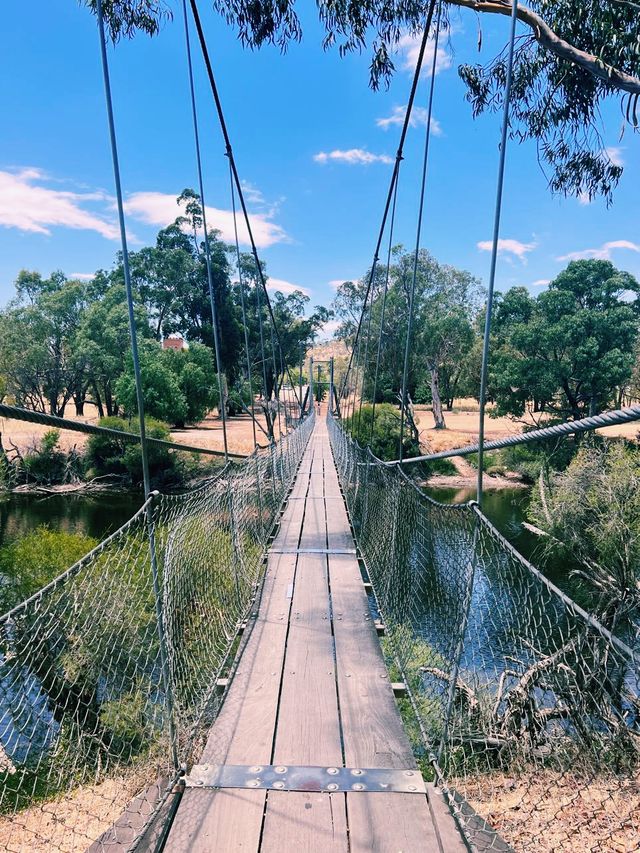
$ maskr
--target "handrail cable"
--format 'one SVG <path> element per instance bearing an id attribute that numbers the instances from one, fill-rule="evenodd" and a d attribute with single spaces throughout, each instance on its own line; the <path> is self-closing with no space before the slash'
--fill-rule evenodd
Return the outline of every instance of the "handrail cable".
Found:
<path id="1" fill-rule="evenodd" d="M 400 137 L 392 175 L 386 199 L 373 257 L 372 265 L 362 306 L 366 306 L 375 275 L 377 263 L 395 187 L 398 177 L 400 163 L 403 158 L 404 145 L 409 126 L 416 93 L 435 8 L 437 0 L 431 0 L 427 14 L 424 31 L 420 47 Z M 352 347 L 348 364 L 343 380 L 340 397 L 342 396 L 347 384 L 353 361 L 354 352 L 359 338 L 364 316 L 364 307 L 357 326 L 354 342 Z"/>
<path id="2" fill-rule="evenodd" d="M 218 324 L 218 315 L 215 298 L 211 265 L 211 256 L 209 236 L 207 227 L 206 210 L 197 110 L 190 39 L 187 12 L 186 0 L 182 0 L 183 18 L 191 104 L 196 161 L 202 212 L 202 223 L 204 235 L 205 259 L 214 344 L 217 380 L 219 396 L 219 410 L 222 421 L 223 438 L 225 458 L 228 458 L 228 447 L 226 415 L 226 404 L 222 376 L 222 369 L 220 351 L 220 332 Z"/>
<path id="3" fill-rule="evenodd" d="M 484 434 L 486 399 L 486 391 L 494 291 L 499 243 L 500 223 L 502 207 L 503 190 L 509 122 L 509 111 L 512 82 L 518 6 L 518 0 L 513 0 L 512 6 L 510 36 L 504 99 L 504 105 L 501 136 L 501 143 L 496 194 L 490 273 L 484 331 L 479 404 L 479 439 L 477 489 L 477 500 L 480 507 L 482 504 L 483 478 Z"/>
<path id="4" fill-rule="evenodd" d="M 204 60 L 220 126 L 223 136 L 227 155 L 230 163 L 248 235 L 258 274 L 266 299 L 266 303 L 275 332 L 279 347 L 282 349 L 282 343 L 269 297 L 265 276 L 260 263 L 242 186 L 239 176 L 222 106 L 197 5 L 197 0 L 190 0 L 190 5 L 197 31 L 202 54 Z M 296 387 L 287 364 L 287 371 L 292 388 L 297 400 Z M 298 400 L 301 408 L 301 401 Z"/>
<path id="5" fill-rule="evenodd" d="M 90 434 L 110 436 L 130 443 L 140 443 L 142 437 L 138 434 L 106 427 L 75 421 L 65 418 L 22 408 L 2 403 L 0 407 L 0 416 L 10 419 L 20 420 L 55 428 Z M 145 434 L 145 444 L 165 448 L 216 456 L 225 456 L 224 451 L 188 445 L 156 438 Z M 247 455 L 228 452 L 230 458 L 244 459 Z"/>
<path id="6" fill-rule="evenodd" d="M 422 169 L 415 246 L 412 275 L 409 297 L 407 329 L 402 378 L 400 416 L 399 445 L 399 458 L 403 458 L 403 443 L 405 414 L 407 403 L 407 388 L 409 359 L 414 319 L 415 301 L 415 294 L 418 270 L 419 253 L 423 219 L 428 163 L 431 135 L 431 125 L 434 96 L 442 6 L 442 0 L 439 0 L 433 45 L 433 57 L 430 82 Z"/>
<path id="7" fill-rule="evenodd" d="M 581 433 L 640 420 L 640 405 L 618 410 L 613 410 L 596 415 L 573 421 L 566 421 L 562 423 L 490 441 L 483 444 L 483 450 L 488 451 L 569 435 Z M 435 453 L 384 462 L 385 466 L 395 466 L 412 464 L 459 456 L 467 456 L 480 452 L 480 442 L 469 445 Z"/>

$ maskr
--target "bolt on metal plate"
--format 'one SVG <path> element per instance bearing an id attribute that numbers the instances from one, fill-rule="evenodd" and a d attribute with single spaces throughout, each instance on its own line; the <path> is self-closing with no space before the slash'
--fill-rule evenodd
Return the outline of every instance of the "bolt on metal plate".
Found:
<path id="1" fill-rule="evenodd" d="M 245 788 L 287 791 L 336 792 L 388 792 L 426 794 L 425 784 L 419 771 L 415 769 L 348 768 L 280 765 L 224 765 L 203 764 L 194 766 L 185 778 L 186 787 L 211 788 Z"/>

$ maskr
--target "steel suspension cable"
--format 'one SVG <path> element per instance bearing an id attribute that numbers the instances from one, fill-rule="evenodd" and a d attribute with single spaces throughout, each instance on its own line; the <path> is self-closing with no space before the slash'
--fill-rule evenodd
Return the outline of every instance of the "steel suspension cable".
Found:
<path id="1" fill-rule="evenodd" d="M 256 306 L 259 330 L 259 334 L 261 353 L 261 358 L 263 378 L 263 404 L 265 408 L 265 419 L 268 425 L 271 443 L 275 442 L 274 435 L 273 424 L 269 408 L 270 400 L 270 395 L 268 395 L 268 388 L 266 366 L 266 355 L 264 341 L 264 337 L 262 309 L 259 284 L 256 282 L 255 288 L 256 294 Z"/>
<path id="2" fill-rule="evenodd" d="M 118 151 L 107 53 L 102 0 L 97 0 L 96 5 L 100 43 L 101 60 L 107 113 L 117 207 L 121 246 L 131 348 L 136 391 L 136 397 L 140 427 L 140 441 L 145 499 L 151 492 L 143 393 L 137 335 L 126 230 Z"/>
<path id="3" fill-rule="evenodd" d="M 574 421 L 568 421 L 550 426 L 485 442 L 483 446 L 486 451 L 546 440 L 590 431 L 611 426 L 640 421 L 640 406 L 634 406 L 625 409 L 609 411 L 601 414 Z M 406 465 L 459 456 L 466 456 L 478 453 L 481 445 L 476 443 L 435 453 L 384 462 L 386 466 Z"/>
<path id="4" fill-rule="evenodd" d="M 365 348 L 362 371 L 360 397 L 358 413 L 358 435 L 360 431 L 362 408 L 364 397 L 366 373 L 369 356 L 369 349 L 374 301 L 375 295 L 375 287 L 372 287 L 370 305 L 367 318 L 367 331 L 365 339 Z"/>
<path id="5" fill-rule="evenodd" d="M 399 181 L 396 181 L 394 192 L 390 222 L 385 278 L 383 290 L 379 331 L 378 337 L 373 389 L 371 426 L 369 440 L 370 446 L 373 439 L 378 382 L 381 357 L 382 345 L 388 288 L 390 276 L 391 257 L 397 200 L 397 196 Z"/>
<path id="6" fill-rule="evenodd" d="M 273 374 L 274 378 L 274 393 L 276 404 L 276 413 L 278 425 L 279 439 L 282 434 L 282 427 L 279 392 L 278 381 L 279 372 L 277 368 L 275 343 L 274 336 L 274 324 L 270 323 L 270 338 Z"/>
<path id="7" fill-rule="evenodd" d="M 140 443 L 145 499 L 151 497 L 151 485 L 145 419 L 144 401 L 137 338 L 134 307 L 119 162 L 106 42 L 102 0 L 96 0 L 96 13 L 98 21 L 101 60 L 106 103 L 121 244 L 131 347 L 136 389 L 136 395 L 140 428 Z M 145 509 L 156 622 L 156 630 L 158 638 L 161 679 L 166 705 L 173 766 L 177 772 L 179 766 L 178 753 L 178 738 L 174 714 L 173 689 L 168 667 L 168 653 L 164 631 L 164 616 L 162 608 L 159 572 L 155 540 L 155 528 L 151 501 L 145 500 Z"/>
<path id="8" fill-rule="evenodd" d="M 190 0 L 190 5 L 198 36 L 200 46 L 206 69 L 227 154 L 231 167 L 253 256 L 255 260 L 260 283 L 264 292 L 266 304 L 280 349 L 282 349 L 282 344 L 272 308 L 267 288 L 265 276 L 259 261 L 257 249 L 243 191 L 242 185 L 240 180 L 221 102 L 197 5 L 197 0 Z M 291 385 L 295 392 L 295 386 L 288 365 L 287 370 Z"/>
<path id="9" fill-rule="evenodd" d="M 431 125 L 434 95 L 439 35 L 442 7 L 442 0 L 439 0 L 434 40 L 434 46 L 429 93 L 421 182 L 420 196 L 412 274 L 408 310 L 407 336 L 405 346 L 402 380 L 400 422 L 399 455 L 400 461 L 403 456 L 403 443 L 405 414 L 407 403 L 407 397 L 408 369 L 414 318 L 416 281 L 418 272 L 419 254 L 424 209 L 426 184 L 431 134 Z"/>
<path id="10" fill-rule="evenodd" d="M 400 163 L 403 158 L 403 151 L 423 62 L 437 0 L 431 0 L 427 14 L 426 21 L 406 110 L 397 151 L 391 180 L 386 199 L 381 223 L 374 252 L 373 261 L 363 302 L 366 306 L 371 288 L 375 276 L 379 253 L 394 192 L 395 185 L 397 181 Z M 364 310 L 360 316 L 352 349 L 342 385 L 341 396 L 347 385 L 348 378 L 351 370 L 356 344 L 359 338 L 364 315 Z"/>
<path id="11" fill-rule="evenodd" d="M 212 277 L 210 244 L 207 226 L 206 210 L 198 120 L 189 29 L 187 11 L 186 0 L 182 0 L 183 17 L 192 115 L 196 160 L 201 204 L 205 251 L 205 259 L 215 352 L 217 380 L 219 396 L 219 409 L 222 420 L 223 438 L 225 458 L 228 458 L 228 445 L 226 415 L 226 405 L 221 368 L 220 343 L 220 332 Z"/>
<path id="12" fill-rule="evenodd" d="M 247 375 L 247 379 L 249 390 L 252 421 L 252 427 L 254 446 L 254 450 L 257 446 L 257 440 L 255 406 L 255 401 L 253 389 L 247 319 L 245 294 L 244 291 L 244 284 L 241 265 L 241 257 L 238 234 L 235 195 L 235 191 L 231 167 L 229 167 L 230 181 L 230 192 L 232 207 L 236 256 L 241 302 L 241 308 L 244 337 Z"/>
<path id="13" fill-rule="evenodd" d="M 507 143 L 509 123 L 509 112 L 512 81 L 518 5 L 518 0 L 512 0 L 512 9 L 510 35 L 501 137 L 501 143 L 497 184 L 491 262 L 484 331 L 482 361 L 480 382 L 478 460 L 477 493 L 478 506 L 482 506 L 483 488 L 484 434 L 486 400 L 486 390 L 493 303 L 499 240 Z"/>

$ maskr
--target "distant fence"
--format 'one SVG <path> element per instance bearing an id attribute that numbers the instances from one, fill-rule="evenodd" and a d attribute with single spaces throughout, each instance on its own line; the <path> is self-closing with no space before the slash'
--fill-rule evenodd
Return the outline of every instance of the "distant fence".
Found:
<path id="1" fill-rule="evenodd" d="M 259 590 L 267 543 L 312 431 L 313 413 L 271 449 L 258 452 L 239 463 L 230 463 L 214 478 L 185 496 L 152 495 L 131 520 L 70 569 L 0 619 L 0 851 L 61 851 L 100 850 L 116 843 L 129 850 L 158 830 L 152 820 L 165 807 L 183 764 L 187 764 L 216 715 L 220 700 L 218 689 L 232 664 L 242 625 Z"/>
<path id="2" fill-rule="evenodd" d="M 352 524 L 386 627 L 386 651 L 408 686 L 410 699 L 402 701 L 423 767 L 440 782 L 469 844 L 475 849 L 552 851 L 634 851 L 640 849 L 640 656 L 637 651 L 638 625 L 631 616 L 617 620 L 616 636 L 553 585 L 513 549 L 474 504 L 442 505 L 430 499 L 397 467 L 387 467 L 350 438 L 330 416 L 329 434 Z"/>

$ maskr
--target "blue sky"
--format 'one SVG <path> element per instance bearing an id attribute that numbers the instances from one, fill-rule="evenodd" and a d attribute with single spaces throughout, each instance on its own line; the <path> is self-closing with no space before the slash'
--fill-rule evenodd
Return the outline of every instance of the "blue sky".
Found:
<path id="1" fill-rule="evenodd" d="M 406 38 L 396 58 L 398 71 L 388 91 L 372 92 L 368 87 L 369 53 L 340 58 L 335 50 L 324 53 L 313 4 L 302 4 L 305 39 L 282 56 L 275 47 L 253 52 L 242 49 L 233 31 L 202 2 L 202 13 L 240 173 L 246 184 L 256 233 L 273 282 L 305 288 L 314 303 L 329 304 L 335 281 L 361 276 L 370 262 L 399 134 L 399 119 L 409 88 L 416 45 Z M 113 204 L 113 188 L 95 19 L 73 0 L 37 0 L 28 7 L 10 3 L 4 10 L 0 44 L 2 133 L 0 137 L 0 305 L 11 297 L 16 273 L 23 268 L 87 275 L 111 264 L 119 247 Z M 158 229 L 175 217 L 173 197 L 196 180 L 182 25 L 179 7 L 173 2 L 177 17 L 153 40 L 141 35 L 109 52 L 131 249 L 152 242 Z M 525 284 L 535 293 L 559 272 L 575 252 L 608 258 L 640 277 L 640 236 L 638 232 L 639 138 L 628 132 L 620 142 L 621 115 L 616 103 L 606 110 L 605 144 L 626 167 L 612 207 L 552 197 L 536 161 L 534 145 L 509 145 L 498 289 Z M 478 60 L 476 16 L 460 11 L 450 40 L 439 57 L 434 113 L 438 131 L 432 142 L 423 243 L 439 260 L 467 269 L 487 282 L 500 120 L 492 114 L 473 121 L 457 72 L 459 62 Z M 207 201 L 211 220 L 230 239 L 228 167 L 199 55 L 195 53 Z M 418 95 L 419 118 L 408 139 L 400 186 L 396 241 L 413 246 L 428 79 L 424 79 Z M 508 19 L 483 19 L 483 62 L 507 39 Z"/>

